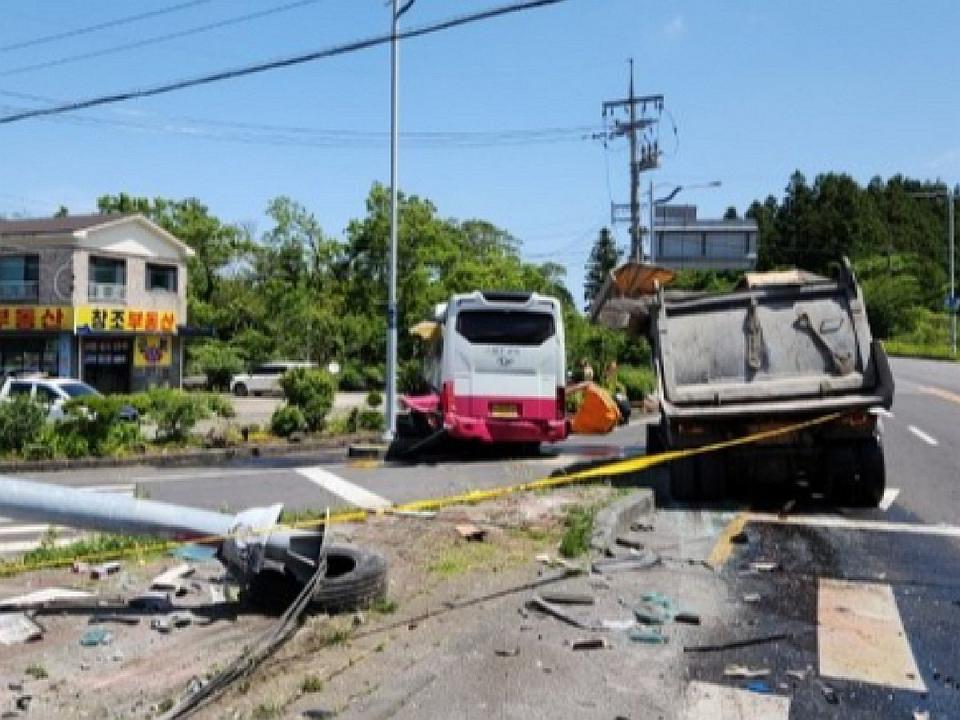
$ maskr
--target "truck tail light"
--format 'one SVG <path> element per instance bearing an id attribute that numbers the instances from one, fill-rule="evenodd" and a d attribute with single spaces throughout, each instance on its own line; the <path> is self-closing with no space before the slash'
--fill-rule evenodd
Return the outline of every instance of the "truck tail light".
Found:
<path id="1" fill-rule="evenodd" d="M 566 394 L 564 386 L 558 386 L 556 394 L 556 419 L 561 420 L 565 418 L 566 414 L 566 404 L 565 402 Z"/>
<path id="2" fill-rule="evenodd" d="M 454 381 L 447 381 L 442 384 L 441 403 L 441 411 L 444 413 L 456 411 L 454 388 Z"/>
<path id="3" fill-rule="evenodd" d="M 866 411 L 857 411 L 845 415 L 839 419 L 843 425 L 854 428 L 863 428 L 875 423 L 875 416 Z"/>

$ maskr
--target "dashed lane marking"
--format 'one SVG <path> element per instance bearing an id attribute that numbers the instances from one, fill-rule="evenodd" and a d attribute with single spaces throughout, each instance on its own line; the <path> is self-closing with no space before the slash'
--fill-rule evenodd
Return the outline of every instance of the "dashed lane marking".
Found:
<path id="1" fill-rule="evenodd" d="M 908 428 L 910 432 L 928 445 L 935 446 L 939 445 L 939 442 L 935 438 L 913 425 L 909 425 Z"/>
<path id="2" fill-rule="evenodd" d="M 884 492 L 879 507 L 884 512 L 888 512 L 896 500 L 900 492 L 899 488 L 887 488 Z"/>
<path id="3" fill-rule="evenodd" d="M 749 521 L 778 524 L 837 529 L 886 532 L 919 535 L 960 538 L 960 526 L 940 524 L 933 525 L 860 519 L 828 515 L 780 515 L 773 513 L 752 513 L 747 513 Z"/>
<path id="4" fill-rule="evenodd" d="M 309 467 L 297 468 L 296 472 L 325 490 L 338 496 L 358 507 L 371 510 L 392 506 L 391 501 L 367 490 L 332 473 L 320 466 Z"/>
<path id="5" fill-rule="evenodd" d="M 889 585 L 870 583 L 858 583 L 820 578 L 818 590 L 818 643 L 820 676 L 845 679 L 920 692 L 927 692 L 907 637 L 892 589 Z"/>
<path id="6" fill-rule="evenodd" d="M 693 680 L 686 687 L 683 710 L 681 716 L 682 720 L 785 720 L 789 719 L 790 701 L 788 697 L 772 694 L 759 694 L 741 688 L 712 684 Z"/>

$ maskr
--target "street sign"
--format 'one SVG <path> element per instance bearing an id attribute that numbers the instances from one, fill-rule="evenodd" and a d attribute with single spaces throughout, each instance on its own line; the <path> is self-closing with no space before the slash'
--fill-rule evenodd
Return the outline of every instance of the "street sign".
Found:
<path id="1" fill-rule="evenodd" d="M 960 308 L 960 295 L 954 294 L 953 296 L 947 295 L 944 300 L 944 306 L 947 311 L 953 313 L 957 313 Z"/>

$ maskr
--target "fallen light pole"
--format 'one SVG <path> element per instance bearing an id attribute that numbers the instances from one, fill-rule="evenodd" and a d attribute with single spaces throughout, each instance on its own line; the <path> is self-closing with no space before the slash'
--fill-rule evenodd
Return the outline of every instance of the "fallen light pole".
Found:
<path id="1" fill-rule="evenodd" d="M 302 584 L 306 584 L 330 554 L 339 548 L 323 546 L 324 530 L 312 531 L 285 529 L 277 525 L 283 506 L 279 504 L 249 509 L 233 515 L 107 493 L 92 493 L 73 488 L 0 476 L 0 515 L 15 519 L 69 526 L 74 528 L 145 535 L 178 540 L 194 540 L 219 547 L 218 557 L 239 582 L 249 584 L 267 565 L 280 566 Z M 336 572 L 351 572 L 342 562 L 333 564 Z"/>

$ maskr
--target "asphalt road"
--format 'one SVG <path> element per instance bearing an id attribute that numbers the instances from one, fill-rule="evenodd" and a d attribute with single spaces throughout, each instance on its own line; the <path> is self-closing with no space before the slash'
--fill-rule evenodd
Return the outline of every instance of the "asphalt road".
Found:
<path id="1" fill-rule="evenodd" d="M 913 717 L 914 711 L 929 711 L 931 718 L 960 717 L 960 656 L 953 640 L 960 634 L 960 388 L 960 366 L 927 361 L 891 360 L 898 387 L 891 417 L 883 418 L 888 490 L 882 509 L 839 511 L 800 500 L 785 523 L 776 517 L 741 516 L 749 543 L 731 547 L 721 573 L 729 589 L 727 625 L 705 628 L 703 641 L 719 643 L 786 633 L 787 639 L 734 650 L 684 654 L 688 677 L 703 691 L 724 699 L 724 693 L 742 693 L 747 681 L 724 676 L 725 665 L 736 663 L 771 670 L 762 681 L 773 696 L 784 699 L 777 710 L 742 717 L 833 718 Z M 535 457 L 443 459 L 412 465 L 374 466 L 346 463 L 341 455 L 282 458 L 216 467 L 166 469 L 146 467 L 36 474 L 35 479 L 104 491 L 136 493 L 151 499 L 231 511 L 282 501 L 289 509 L 381 505 L 536 479 L 573 464 L 642 451 L 645 427 L 641 421 L 600 439 L 575 438 Z M 703 557 L 722 544 L 724 527 L 751 503 L 694 509 L 671 502 L 663 495 L 663 472 L 648 476 L 658 487 L 658 505 L 684 528 L 683 551 Z M 42 527 L 18 534 L 14 524 L 0 525 L 0 549 L 35 540 Z M 710 717 L 719 705 L 692 702 L 677 716 L 689 718 Z M 756 571 L 751 562 L 773 562 L 775 572 Z M 752 592 L 760 595 L 759 603 L 744 601 Z"/>

